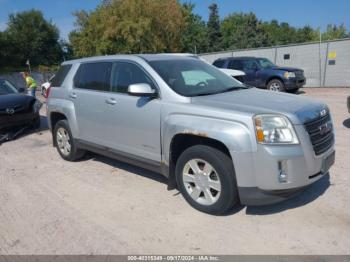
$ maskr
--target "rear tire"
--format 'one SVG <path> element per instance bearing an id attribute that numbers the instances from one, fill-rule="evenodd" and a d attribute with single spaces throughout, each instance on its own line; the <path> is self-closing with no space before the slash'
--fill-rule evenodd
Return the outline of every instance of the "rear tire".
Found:
<path id="1" fill-rule="evenodd" d="M 284 84 L 281 80 L 277 79 L 274 79 L 270 80 L 267 86 L 267 89 L 271 91 L 281 92 L 285 92 L 286 91 L 285 88 Z"/>
<path id="2" fill-rule="evenodd" d="M 234 168 L 231 158 L 221 151 L 211 147 L 202 145 L 196 145 L 185 150 L 180 156 L 176 165 L 176 176 L 178 187 L 183 196 L 190 205 L 196 209 L 202 212 L 214 215 L 221 215 L 225 214 L 233 208 L 237 204 L 239 200 Z"/>
<path id="3" fill-rule="evenodd" d="M 55 144 L 58 152 L 62 158 L 68 161 L 74 162 L 80 159 L 85 155 L 85 151 L 77 148 L 77 146 L 73 137 L 67 120 L 61 120 L 56 123 L 56 124 L 54 128 L 53 138 L 55 139 Z"/>

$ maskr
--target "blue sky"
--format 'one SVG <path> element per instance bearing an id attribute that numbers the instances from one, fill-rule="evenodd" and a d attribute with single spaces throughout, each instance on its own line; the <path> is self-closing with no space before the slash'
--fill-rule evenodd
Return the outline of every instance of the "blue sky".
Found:
<path id="1" fill-rule="evenodd" d="M 221 17 L 233 12 L 246 12 L 253 11 L 261 20 L 268 21 L 274 19 L 287 22 L 294 26 L 299 27 L 303 26 L 307 24 L 315 28 L 320 27 L 323 31 L 328 23 L 339 24 L 343 23 L 350 30 L 350 0 L 295 0 L 291 1 L 271 0 L 192 0 L 186 2 L 191 2 L 196 5 L 195 12 L 202 16 L 206 21 L 208 17 L 208 7 L 213 1 L 218 4 Z M 67 39 L 67 35 L 74 27 L 74 18 L 71 13 L 79 9 L 92 10 L 100 3 L 100 0 L 0 0 L 0 30 L 5 30 L 7 19 L 9 13 L 19 12 L 33 8 L 42 10 L 46 18 L 51 20 L 57 25 L 60 30 L 62 38 Z"/>

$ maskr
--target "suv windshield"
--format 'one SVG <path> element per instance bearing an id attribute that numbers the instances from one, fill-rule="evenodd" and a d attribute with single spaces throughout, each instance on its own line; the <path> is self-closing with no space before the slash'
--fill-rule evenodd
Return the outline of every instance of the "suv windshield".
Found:
<path id="1" fill-rule="evenodd" d="M 269 60 L 265 58 L 257 58 L 256 60 L 261 67 L 263 68 L 267 68 L 276 67 L 276 65 Z"/>
<path id="2" fill-rule="evenodd" d="M 216 94 L 231 91 L 236 89 L 245 88 L 244 86 L 229 76 L 223 73 L 218 69 L 198 59 L 175 59 L 171 60 L 166 60 L 150 61 L 149 63 L 153 68 L 175 92 L 181 95 L 189 97 L 195 96 Z"/>
<path id="3" fill-rule="evenodd" d="M 18 92 L 17 90 L 9 81 L 5 80 L 0 80 L 0 95 L 13 94 L 19 93 Z"/>

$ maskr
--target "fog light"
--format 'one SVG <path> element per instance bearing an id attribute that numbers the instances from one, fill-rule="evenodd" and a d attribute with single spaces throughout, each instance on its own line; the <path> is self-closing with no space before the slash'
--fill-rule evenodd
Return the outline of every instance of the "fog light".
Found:
<path id="1" fill-rule="evenodd" d="M 279 173 L 278 174 L 278 180 L 280 183 L 284 183 L 288 182 L 287 164 L 287 161 L 285 160 L 281 160 L 283 161 L 279 161 L 278 164 Z"/>

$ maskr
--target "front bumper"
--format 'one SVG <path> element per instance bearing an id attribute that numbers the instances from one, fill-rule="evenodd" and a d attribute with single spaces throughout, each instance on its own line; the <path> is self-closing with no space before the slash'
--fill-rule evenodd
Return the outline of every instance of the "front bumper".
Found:
<path id="1" fill-rule="evenodd" d="M 240 153 L 231 151 L 232 156 L 236 173 L 236 178 L 239 191 L 239 196 L 242 204 L 251 205 L 259 205 L 276 203 L 284 200 L 296 194 L 323 177 L 334 163 L 334 143 L 324 154 L 316 155 L 307 132 L 302 124 L 295 127 L 301 144 L 293 145 L 258 145 L 257 152 L 248 152 Z M 281 170 L 287 177 L 282 181 L 280 178 Z"/>
<path id="2" fill-rule="evenodd" d="M 23 126 L 31 124 L 39 117 L 39 113 L 35 113 L 31 112 L 30 113 L 26 113 L 20 114 L 0 116 L 0 131 L 10 129 L 16 127 Z"/>
<path id="3" fill-rule="evenodd" d="M 241 202 L 241 204 L 249 206 L 257 206 L 273 204 L 281 202 L 286 200 L 300 193 L 305 190 L 307 186 L 304 187 L 296 188 L 281 190 L 276 190 L 268 191 L 262 190 L 256 187 L 239 187 L 238 190 Z"/>
<path id="4" fill-rule="evenodd" d="M 284 80 L 285 88 L 288 90 L 290 90 L 298 88 L 302 88 L 306 83 L 306 78 L 304 77 L 300 78 L 292 78 L 286 79 Z"/>

